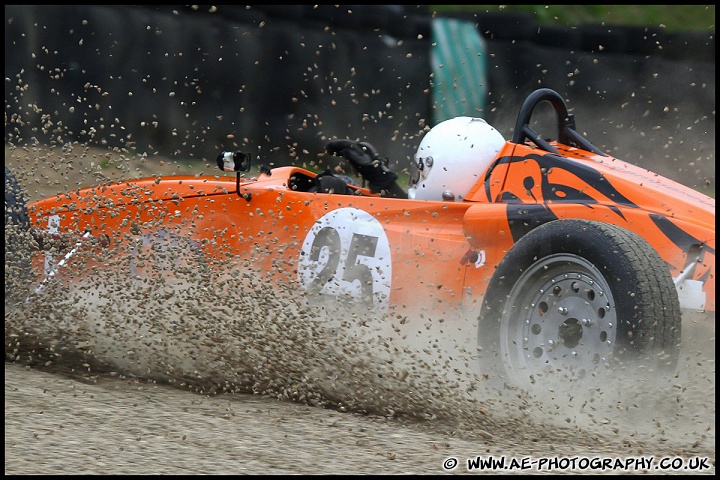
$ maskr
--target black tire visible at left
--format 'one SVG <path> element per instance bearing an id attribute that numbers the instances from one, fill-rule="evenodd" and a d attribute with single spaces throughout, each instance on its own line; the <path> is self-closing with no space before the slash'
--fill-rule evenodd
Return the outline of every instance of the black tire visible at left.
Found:
<path id="1" fill-rule="evenodd" d="M 5 226 L 12 224 L 18 226 L 20 229 L 29 230 L 30 225 L 27 209 L 27 204 L 25 191 L 21 188 L 11 170 L 6 165 L 5 170 Z"/>
<path id="2" fill-rule="evenodd" d="M 34 242 L 31 232 L 27 207 L 26 192 L 22 189 L 12 171 L 6 165 L 5 170 L 5 290 L 6 302 L 16 300 L 18 296 L 24 296 L 29 278 L 30 260 L 30 249 Z"/>

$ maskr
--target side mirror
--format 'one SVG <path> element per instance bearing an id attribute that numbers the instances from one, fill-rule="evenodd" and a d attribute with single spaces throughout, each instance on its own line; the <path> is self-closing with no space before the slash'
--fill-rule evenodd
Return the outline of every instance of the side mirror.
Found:
<path id="1" fill-rule="evenodd" d="M 250 154 L 239 151 L 231 152 L 221 151 L 215 160 L 220 170 L 228 172 L 249 172 L 251 165 Z"/>

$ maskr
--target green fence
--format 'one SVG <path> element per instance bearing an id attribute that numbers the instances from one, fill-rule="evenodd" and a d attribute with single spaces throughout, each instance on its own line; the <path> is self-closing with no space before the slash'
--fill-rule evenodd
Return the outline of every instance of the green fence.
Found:
<path id="1" fill-rule="evenodd" d="M 430 58 L 433 75 L 432 89 L 433 95 L 433 124 L 458 116 L 484 116 L 488 89 L 487 56 L 485 41 L 473 22 L 450 18 L 434 18 L 432 24 L 432 38 Z"/>

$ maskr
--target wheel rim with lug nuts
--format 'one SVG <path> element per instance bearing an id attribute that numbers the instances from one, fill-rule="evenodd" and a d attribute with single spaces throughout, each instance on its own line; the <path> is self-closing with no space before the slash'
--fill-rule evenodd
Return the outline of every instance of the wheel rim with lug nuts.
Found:
<path id="1" fill-rule="evenodd" d="M 617 334 L 617 317 L 610 288 L 598 269 L 582 257 L 566 254 L 558 254 L 546 257 L 532 265 L 522 274 L 510 292 L 501 324 L 501 353 L 506 371 L 516 385 L 528 387 L 544 378 L 554 382 L 577 381 L 606 368 L 614 351 Z"/>

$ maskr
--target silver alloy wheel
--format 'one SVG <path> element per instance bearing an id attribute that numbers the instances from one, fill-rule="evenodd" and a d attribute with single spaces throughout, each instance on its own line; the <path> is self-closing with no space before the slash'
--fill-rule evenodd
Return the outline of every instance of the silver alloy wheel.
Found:
<path id="1" fill-rule="evenodd" d="M 516 385 L 527 386 L 547 379 L 554 383 L 564 380 L 576 381 L 603 370 L 611 359 L 615 347 L 617 334 L 617 317 L 614 300 L 608 284 L 599 270 L 587 260 L 577 255 L 563 253 L 547 256 L 536 262 L 524 271 L 509 293 L 501 321 L 500 348 L 505 370 Z"/>

